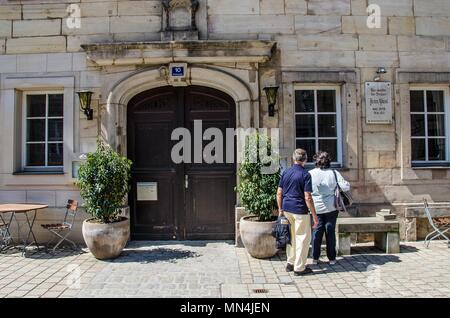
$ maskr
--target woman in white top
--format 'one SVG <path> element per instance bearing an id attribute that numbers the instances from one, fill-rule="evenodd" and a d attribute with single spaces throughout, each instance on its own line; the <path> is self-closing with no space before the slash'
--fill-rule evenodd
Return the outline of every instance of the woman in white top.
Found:
<path id="1" fill-rule="evenodd" d="M 334 197 L 336 186 L 336 178 L 338 181 L 339 185 L 343 191 L 350 191 L 350 184 L 342 177 L 340 173 L 331 169 L 331 160 L 328 152 L 319 151 L 314 157 L 316 169 L 309 171 L 312 179 L 312 195 L 317 215 L 319 219 L 319 225 L 313 230 L 312 241 L 313 264 L 317 264 L 320 256 L 323 233 L 326 237 L 327 256 L 331 265 L 336 264 L 336 245 L 335 230 L 338 213 L 334 205 Z"/>

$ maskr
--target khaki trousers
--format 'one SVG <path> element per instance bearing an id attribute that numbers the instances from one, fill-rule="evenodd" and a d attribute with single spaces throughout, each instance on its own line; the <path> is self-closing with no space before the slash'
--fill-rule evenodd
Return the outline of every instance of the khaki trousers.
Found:
<path id="1" fill-rule="evenodd" d="M 286 246 L 287 263 L 294 266 L 294 271 L 301 271 L 305 270 L 306 266 L 310 243 L 311 241 L 311 223 L 309 214 L 305 215 L 300 215 L 287 212 L 284 212 L 284 214 L 290 223 L 291 235 L 291 244 Z"/>

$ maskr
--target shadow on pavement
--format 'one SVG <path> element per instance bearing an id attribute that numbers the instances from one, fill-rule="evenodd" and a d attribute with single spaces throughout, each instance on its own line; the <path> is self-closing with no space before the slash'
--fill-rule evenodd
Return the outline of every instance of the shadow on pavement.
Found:
<path id="1" fill-rule="evenodd" d="M 142 250 L 136 249 L 128 249 L 124 250 L 118 258 L 113 260 L 107 261 L 105 262 L 118 263 L 126 263 L 130 262 L 137 263 L 142 263 L 167 262 L 174 263 L 179 260 L 198 257 L 202 255 L 195 252 L 187 250 L 179 249 L 174 249 L 159 247 L 158 248 Z"/>
<path id="2" fill-rule="evenodd" d="M 321 257 L 317 265 L 307 264 L 313 271 L 315 275 L 320 274 L 327 274 L 335 272 L 365 272 L 373 270 L 388 263 L 400 263 L 401 261 L 398 254 L 386 254 L 381 250 L 373 246 L 369 246 L 352 246 L 352 255 L 340 256 L 337 259 L 337 264 L 333 265 L 330 265 L 326 256 L 326 252 L 324 246 L 322 249 Z M 275 257 L 267 260 L 286 262 L 286 255 L 284 251 L 280 251 Z M 401 253 L 410 253 L 419 251 L 418 249 L 412 246 L 401 245 Z M 311 259 L 310 257 L 308 263 L 310 263 Z"/>
<path id="3" fill-rule="evenodd" d="M 189 247 L 208 247 L 213 248 L 217 246 L 219 248 L 226 244 L 230 246 L 234 246 L 234 241 L 130 241 L 124 250 L 118 258 L 113 260 L 106 260 L 106 262 L 126 262 L 149 263 L 161 261 L 174 262 L 181 259 L 186 259 L 201 256 L 201 255 L 193 251 L 188 250 Z M 88 249 L 80 244 L 77 250 L 72 249 L 70 245 L 58 248 L 54 253 L 45 250 L 45 246 L 40 246 L 40 249 L 34 248 L 27 249 L 25 258 L 36 259 L 56 259 L 90 253 Z M 14 257 L 23 257 L 20 249 L 12 248 L 1 253 L 0 255 Z"/>
<path id="4" fill-rule="evenodd" d="M 127 246 L 132 247 L 140 247 L 163 246 L 169 246 L 178 245 L 196 247 L 205 247 L 209 245 L 220 244 L 226 244 L 231 246 L 235 245 L 234 241 L 224 240 L 208 240 L 190 241 L 185 241 L 130 241 Z"/>
<path id="5" fill-rule="evenodd" d="M 80 248 L 74 249 L 70 246 L 65 246 L 58 248 L 55 252 L 47 251 L 44 246 L 40 246 L 39 250 L 35 247 L 27 249 L 25 255 L 22 254 L 22 250 L 15 248 L 11 248 L 7 250 L 2 252 L 0 255 L 8 257 L 16 257 L 32 259 L 55 259 L 62 258 L 84 254 L 89 252 Z"/>
<path id="6" fill-rule="evenodd" d="M 386 254 L 376 248 L 371 248 L 369 254 L 367 251 L 367 247 L 364 249 L 359 249 L 364 252 L 362 254 L 357 247 L 352 250 L 352 255 L 348 255 L 337 258 L 337 264 L 333 265 L 330 265 L 327 260 L 319 263 L 318 265 L 309 265 L 314 272 L 314 274 L 327 274 L 333 272 L 367 272 L 376 269 L 380 266 L 390 263 L 400 263 L 401 261 L 397 255 L 393 254 Z"/>
<path id="7" fill-rule="evenodd" d="M 390 255 L 390 254 L 385 254 L 385 252 L 381 249 L 375 246 L 365 245 L 360 245 L 358 246 L 352 246 L 351 249 L 352 255 L 365 254 L 379 254 Z M 419 249 L 413 246 L 402 244 L 400 244 L 400 253 L 414 253 L 419 251 Z M 396 254 L 392 254 L 391 255 L 395 255 Z"/>

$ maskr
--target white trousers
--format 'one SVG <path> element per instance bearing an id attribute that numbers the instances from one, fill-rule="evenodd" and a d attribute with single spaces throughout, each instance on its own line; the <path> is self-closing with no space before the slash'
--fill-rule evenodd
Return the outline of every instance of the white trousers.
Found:
<path id="1" fill-rule="evenodd" d="M 287 259 L 287 263 L 294 266 L 294 271 L 301 271 L 305 270 L 307 262 L 308 253 L 311 240 L 311 223 L 309 214 L 303 215 L 295 214 L 287 212 L 284 212 L 284 214 L 290 223 L 291 235 L 291 244 L 288 244 L 286 249 Z"/>

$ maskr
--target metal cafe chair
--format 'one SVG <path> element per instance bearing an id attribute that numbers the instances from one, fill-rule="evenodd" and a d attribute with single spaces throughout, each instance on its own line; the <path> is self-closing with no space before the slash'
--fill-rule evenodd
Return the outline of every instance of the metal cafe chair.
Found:
<path id="1" fill-rule="evenodd" d="M 72 244 L 72 245 L 76 250 L 77 246 L 74 242 L 67 238 L 71 232 L 77 212 L 78 205 L 77 201 L 73 200 L 68 200 L 68 205 L 67 203 L 64 219 L 62 223 L 50 224 L 42 224 L 41 226 L 45 229 L 52 233 L 53 235 L 52 239 L 47 243 L 47 250 L 50 245 L 54 240 L 59 238 L 59 240 L 53 248 L 52 251 L 53 253 L 62 242 L 66 241 Z"/>
<path id="2" fill-rule="evenodd" d="M 0 213 L 0 251 L 2 251 L 9 246 L 10 243 L 12 238 L 9 232 L 9 225 L 4 219 Z"/>
<path id="3" fill-rule="evenodd" d="M 441 237 L 445 239 L 449 245 L 450 247 L 450 239 L 447 235 L 446 233 L 450 230 L 450 221 L 449 221 L 445 219 L 433 219 L 433 218 L 430 212 L 428 203 L 426 199 L 425 198 L 423 199 L 425 212 L 430 225 L 432 226 L 433 230 L 433 231 L 428 234 L 425 238 L 424 244 L 425 244 L 427 248 L 428 248 L 431 241 L 437 238 Z"/>

